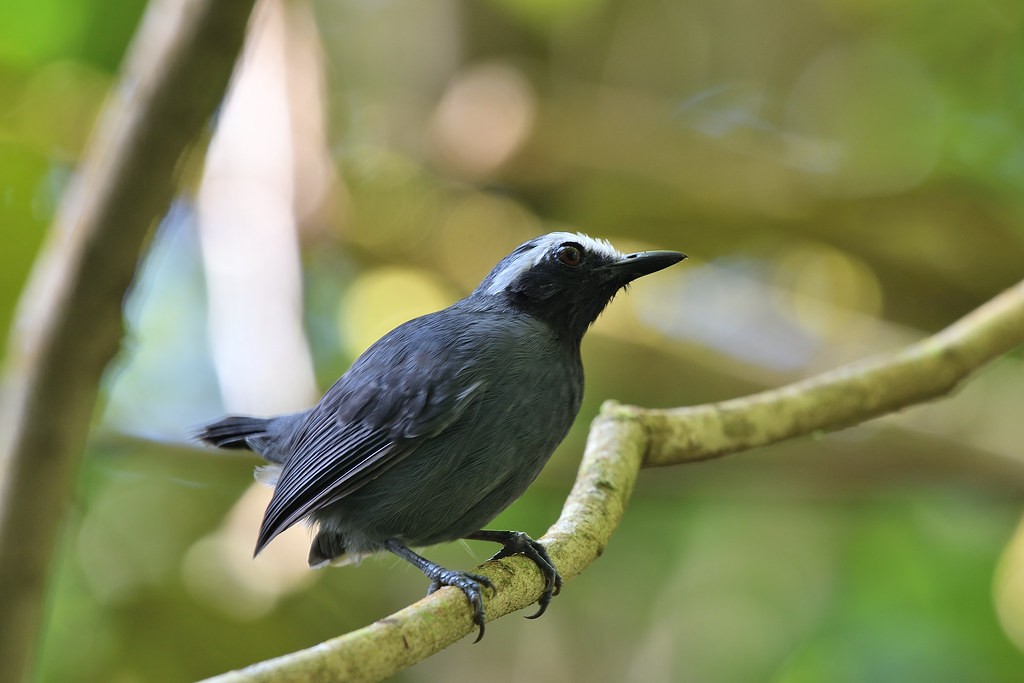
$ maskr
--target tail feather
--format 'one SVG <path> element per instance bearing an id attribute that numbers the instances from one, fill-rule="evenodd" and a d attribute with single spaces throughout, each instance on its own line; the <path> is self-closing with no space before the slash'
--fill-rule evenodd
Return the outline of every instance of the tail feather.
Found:
<path id="1" fill-rule="evenodd" d="M 265 434 L 271 420 L 266 418 L 259 418 L 243 416 L 229 416 L 217 422 L 207 425 L 197 434 L 197 438 L 207 444 L 220 448 L 254 450 L 247 439 Z"/>

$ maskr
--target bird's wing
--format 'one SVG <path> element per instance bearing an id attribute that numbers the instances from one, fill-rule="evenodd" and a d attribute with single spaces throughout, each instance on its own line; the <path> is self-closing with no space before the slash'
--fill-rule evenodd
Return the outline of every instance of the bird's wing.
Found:
<path id="1" fill-rule="evenodd" d="M 332 387 L 313 410 L 297 436 L 292 453 L 281 472 L 261 527 L 256 547 L 256 554 L 278 534 L 308 515 L 350 494 L 378 476 L 414 451 L 424 438 L 437 434 L 456 420 L 480 393 L 486 382 L 475 373 L 471 357 L 466 363 L 446 363 L 453 351 L 446 345 L 404 343 L 400 337 L 384 347 L 388 353 L 372 348 Z"/>

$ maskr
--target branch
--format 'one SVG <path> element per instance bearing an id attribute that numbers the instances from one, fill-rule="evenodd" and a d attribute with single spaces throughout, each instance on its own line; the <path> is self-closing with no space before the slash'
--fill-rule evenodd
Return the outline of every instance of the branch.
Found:
<path id="1" fill-rule="evenodd" d="M 1024 280 L 939 333 L 907 347 L 771 391 L 715 404 L 669 410 L 649 410 L 607 402 L 591 427 L 579 474 L 557 522 L 540 538 L 566 580 L 573 578 L 600 556 L 623 515 L 640 468 L 675 464 L 718 457 L 801 435 L 847 426 L 946 394 L 978 368 L 1024 343 Z M 446 587 L 412 605 L 361 629 L 310 648 L 208 679 L 206 683 L 237 683 L 336 680 L 355 682 L 379 681 L 435 653 L 476 630 L 461 590 Z M 487 618 L 491 620 L 535 603 L 543 589 L 543 579 L 533 562 L 517 556 L 485 564 L 477 571 L 491 578 L 498 591 L 486 601 Z"/>
<path id="2" fill-rule="evenodd" d="M 176 189 L 174 180 L 186 147 L 198 138 L 222 97 L 242 42 L 253 1 L 176 0 L 152 3 L 126 60 L 127 68 L 98 125 L 75 184 L 65 193 L 60 211 L 20 303 L 20 320 L 11 339 L 5 377 L 0 433 L 0 601 L 0 680 L 17 682 L 27 678 L 38 632 L 47 578 L 60 521 L 69 501 L 103 370 L 118 349 L 122 333 L 121 304 L 152 226 L 164 215 Z"/>
<path id="3" fill-rule="evenodd" d="M 838 429 L 948 394 L 978 368 L 1024 343 L 1024 281 L 1006 290 L 939 333 L 894 352 L 886 353 L 776 389 L 718 403 L 664 410 L 648 410 L 621 405 L 615 413 L 640 420 L 649 431 L 650 445 L 643 466 L 665 466 L 720 457 L 801 435 Z"/>

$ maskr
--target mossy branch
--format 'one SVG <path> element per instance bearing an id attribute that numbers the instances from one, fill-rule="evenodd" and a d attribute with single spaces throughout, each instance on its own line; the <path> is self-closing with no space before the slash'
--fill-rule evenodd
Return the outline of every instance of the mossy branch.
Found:
<path id="1" fill-rule="evenodd" d="M 948 394 L 977 369 L 1024 343 L 1024 280 L 936 334 L 892 352 L 881 354 L 780 388 L 718 403 L 664 410 L 650 410 L 621 406 L 615 412 L 619 415 L 640 420 L 649 432 L 649 446 L 643 466 L 663 466 L 715 458 L 797 436 L 846 427 Z"/>
<path id="2" fill-rule="evenodd" d="M 939 333 L 907 347 L 774 390 L 719 403 L 668 410 L 650 410 L 607 402 L 591 427 L 579 474 L 558 520 L 541 539 L 565 579 L 573 578 L 600 556 L 623 515 L 640 468 L 670 465 L 713 458 L 798 436 L 845 427 L 947 394 L 978 368 L 1024 343 L 1024 280 Z M 357 682 L 380 681 L 477 631 L 460 590 L 445 588 L 406 608 L 366 627 L 307 649 L 209 679 L 207 683 L 233 683 L 340 680 Z M 535 565 L 521 556 L 487 563 L 477 570 L 493 580 L 498 591 L 485 603 L 489 621 L 535 603 L 543 589 L 543 580 Z"/>
<path id="3" fill-rule="evenodd" d="M 0 680 L 17 682 L 27 678 L 39 629 L 46 585 L 60 522 L 69 502 L 103 370 L 117 351 L 123 334 L 121 305 L 152 227 L 165 213 L 177 188 L 175 180 L 184 151 L 198 138 L 222 98 L 241 47 L 254 0 L 161 0 L 152 2 L 127 58 L 125 71 L 105 109 L 72 187 L 65 193 L 59 213 L 20 303 L 20 318 L 8 348 L 0 429 L 0 614 Z"/>

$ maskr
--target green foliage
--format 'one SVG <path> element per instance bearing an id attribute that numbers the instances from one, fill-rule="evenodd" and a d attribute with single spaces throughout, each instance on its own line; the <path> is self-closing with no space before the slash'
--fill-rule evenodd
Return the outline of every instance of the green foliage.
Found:
<path id="1" fill-rule="evenodd" d="M 606 397 L 652 407 L 703 403 L 774 385 L 903 343 L 946 324 L 1024 275 L 1024 6 L 1015 1 L 869 2 L 850 0 L 746 0 L 378 3 L 331 1 L 316 6 L 329 92 L 329 142 L 339 175 L 337 208 L 303 225 L 304 325 L 322 388 L 359 353 L 372 318 L 409 317 L 468 291 L 501 254 L 527 236 L 566 225 L 629 246 L 655 245 L 689 252 L 691 261 L 617 299 L 585 345 L 589 392 L 580 421 L 533 491 L 494 523 L 538 534 L 554 519 L 572 479 L 589 421 Z M 504 618 L 473 648 L 457 646 L 401 675 L 406 680 L 487 680 L 1008 681 L 1024 679 L 1024 658 L 1003 632 L 993 582 L 1019 516 L 1022 364 L 1019 354 L 984 373 L 957 398 L 854 430 L 713 462 L 643 474 L 624 524 L 598 563 L 568 586 L 537 623 Z M 199 452 L 183 444 L 192 427 L 222 410 L 206 341 L 203 274 L 189 192 L 164 224 L 129 303 L 126 351 L 112 371 L 63 542 L 41 661 L 41 681 L 189 680 L 281 654 L 371 622 L 421 596 L 422 577 L 387 557 L 360 566 L 294 574 L 280 558 L 248 559 L 259 510 L 238 511 L 254 458 Z M 0 330 L 8 330 L 14 304 L 142 9 L 142 3 L 0 2 Z M 432 558 L 463 568 L 485 559 L 493 547 L 456 544 L 428 552 Z M 501 115 L 444 123 L 444 117 L 489 110 L 494 92 Z M 389 295 L 380 274 L 399 274 L 408 291 Z M 237 566 L 217 553 L 238 541 Z M 505 141 L 507 149 L 475 147 L 479 141 Z"/>

